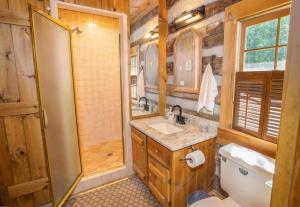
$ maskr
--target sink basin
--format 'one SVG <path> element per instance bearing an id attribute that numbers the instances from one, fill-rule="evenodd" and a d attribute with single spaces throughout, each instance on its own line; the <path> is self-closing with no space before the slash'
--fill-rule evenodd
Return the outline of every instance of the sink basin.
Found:
<path id="1" fill-rule="evenodd" d="M 152 128 L 166 135 L 176 133 L 184 130 L 180 128 L 173 125 L 174 124 L 166 123 L 157 123 L 155 124 L 148 125 Z"/>

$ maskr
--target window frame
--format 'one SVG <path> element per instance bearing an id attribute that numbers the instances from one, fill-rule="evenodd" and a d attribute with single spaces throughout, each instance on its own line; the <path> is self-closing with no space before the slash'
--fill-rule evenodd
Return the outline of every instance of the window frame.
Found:
<path id="1" fill-rule="evenodd" d="M 268 49 L 275 49 L 274 67 L 272 71 L 280 70 L 277 68 L 278 64 L 278 52 L 279 48 L 287 47 L 287 44 L 280 45 L 279 42 L 280 31 L 281 27 L 280 20 L 282 17 L 289 16 L 290 14 L 290 8 L 285 8 L 260 16 L 255 16 L 252 18 L 241 21 L 241 30 L 240 43 L 239 64 L 239 71 L 243 72 L 244 66 L 244 61 L 245 55 L 243 55 L 247 52 L 254 51 L 260 51 Z M 275 20 L 273 19 L 278 19 L 276 38 L 276 45 L 274 46 L 264 47 L 246 50 L 245 48 L 246 38 L 246 29 L 247 27 L 263 23 L 268 21 Z"/>
<path id="2" fill-rule="evenodd" d="M 222 81 L 221 94 L 220 115 L 220 119 L 217 138 L 217 143 L 224 145 L 231 143 L 236 143 L 241 145 L 247 147 L 274 158 L 276 157 L 277 145 L 241 132 L 237 130 L 232 129 L 233 111 L 234 89 L 235 74 L 239 69 L 241 26 L 242 21 L 265 14 L 272 13 L 277 10 L 286 9 L 286 8 L 290 9 L 291 5 L 291 0 L 275 0 L 277 1 L 262 0 L 258 1 L 254 4 L 252 0 L 244 0 L 236 4 L 230 6 L 225 9 L 224 34 L 224 54 L 222 68 Z"/>
<path id="3" fill-rule="evenodd" d="M 238 73 L 248 73 L 250 76 L 250 73 L 258 74 L 262 76 L 261 79 L 266 79 L 264 84 L 270 84 L 271 82 L 272 75 L 265 77 L 264 76 L 265 73 L 269 73 L 279 71 L 283 72 L 285 70 L 280 70 L 277 68 L 278 58 L 278 50 L 283 47 L 287 47 L 287 44 L 279 45 L 279 39 L 281 26 L 280 22 L 281 18 L 285 17 L 290 15 L 290 8 L 286 8 L 271 12 L 260 16 L 253 16 L 252 18 L 248 18 L 241 21 L 241 32 L 239 41 L 240 43 L 240 48 L 238 57 L 238 69 L 235 73 L 235 79 Z M 274 46 L 255 48 L 246 50 L 246 27 L 252 26 L 277 19 L 276 43 Z M 244 133 L 248 134 L 258 139 L 260 139 L 277 144 L 277 139 L 273 139 L 266 134 L 269 114 L 268 113 L 268 108 L 271 100 L 270 95 L 270 85 L 264 85 L 265 95 L 262 100 L 259 128 L 256 136 L 256 132 L 249 131 L 245 128 L 241 128 L 235 125 L 236 117 L 236 96 L 237 96 L 236 91 L 237 84 L 236 81 L 233 85 L 234 89 L 233 90 L 233 108 L 232 125 L 232 129 Z M 244 71 L 244 63 L 245 53 L 251 51 L 260 51 L 275 48 L 274 68 L 272 70 L 262 71 Z"/>
<path id="4" fill-rule="evenodd" d="M 140 65 L 139 48 L 140 50 L 139 46 L 136 46 L 131 48 L 130 47 L 129 63 L 129 77 L 130 93 L 130 100 L 133 99 L 131 100 L 136 100 L 137 98 L 133 96 L 132 95 L 132 91 L 131 91 L 135 84 L 135 87 L 137 87 L 137 83 L 133 84 L 132 83 L 133 76 L 135 76 L 137 81 L 137 77 L 139 73 L 139 63 Z M 132 67 L 131 64 L 131 58 L 132 58 L 134 57 L 136 58 L 137 70 L 137 75 L 132 75 L 131 72 Z"/>

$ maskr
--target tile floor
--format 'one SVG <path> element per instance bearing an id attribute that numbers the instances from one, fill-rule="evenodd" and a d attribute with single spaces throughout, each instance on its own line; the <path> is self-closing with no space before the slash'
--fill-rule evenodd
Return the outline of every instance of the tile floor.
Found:
<path id="1" fill-rule="evenodd" d="M 127 179 L 113 184 L 84 193 L 71 197 L 66 204 L 65 207 L 158 207 L 160 206 L 153 196 L 151 194 L 145 185 L 135 176 L 132 176 Z"/>

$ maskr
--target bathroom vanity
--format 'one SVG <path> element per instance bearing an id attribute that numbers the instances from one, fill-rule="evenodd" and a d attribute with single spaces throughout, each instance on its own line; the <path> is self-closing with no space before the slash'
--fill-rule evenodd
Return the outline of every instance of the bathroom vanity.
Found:
<path id="1" fill-rule="evenodd" d="M 212 186 L 215 162 L 215 142 L 216 132 L 204 131 L 198 126 L 192 124 L 180 125 L 173 123 L 162 117 L 153 117 L 131 121 L 131 130 L 133 157 L 133 166 L 134 170 L 138 176 L 150 190 L 162 206 L 170 206 L 174 207 L 185 206 L 189 194 L 197 190 L 203 190 L 208 191 Z M 205 159 L 205 163 L 195 168 L 191 168 L 186 164 L 185 155 L 194 150 L 200 150 L 204 153 Z"/>

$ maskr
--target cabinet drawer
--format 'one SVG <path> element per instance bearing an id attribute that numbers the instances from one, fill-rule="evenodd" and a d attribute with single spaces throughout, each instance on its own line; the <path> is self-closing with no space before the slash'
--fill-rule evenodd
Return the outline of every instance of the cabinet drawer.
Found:
<path id="1" fill-rule="evenodd" d="M 171 152 L 166 148 L 161 145 L 155 141 L 148 137 L 147 142 L 147 148 L 148 154 L 154 158 L 158 161 L 163 165 L 168 168 L 169 168 L 170 164 L 170 158 Z"/>

